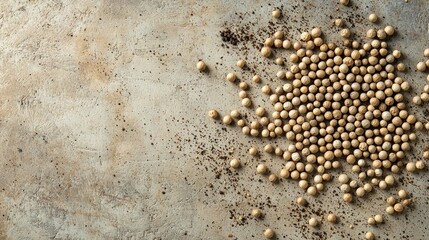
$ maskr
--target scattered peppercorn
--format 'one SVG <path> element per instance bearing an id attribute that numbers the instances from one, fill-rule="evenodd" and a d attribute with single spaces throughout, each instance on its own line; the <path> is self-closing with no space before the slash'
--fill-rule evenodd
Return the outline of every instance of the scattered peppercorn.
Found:
<path id="1" fill-rule="evenodd" d="M 206 70 L 206 64 L 202 61 L 198 61 L 196 65 L 198 70 L 201 71 L 201 72 Z"/>

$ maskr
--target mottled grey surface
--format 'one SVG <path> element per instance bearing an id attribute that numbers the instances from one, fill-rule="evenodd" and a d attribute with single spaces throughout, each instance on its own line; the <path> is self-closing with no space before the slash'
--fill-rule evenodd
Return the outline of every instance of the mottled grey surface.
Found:
<path id="1" fill-rule="evenodd" d="M 274 27 L 287 26 L 288 36 L 297 38 L 297 33 L 319 25 L 329 38 L 337 32 L 330 18 L 346 17 L 348 24 L 355 23 L 354 33 L 362 36 L 368 24 L 365 19 L 371 11 L 383 18 L 381 25 L 390 24 L 396 27 L 399 33 L 392 41 L 392 46 L 404 52 L 404 62 L 412 69 L 404 76 L 413 83 L 413 93 L 421 91 L 426 76 L 413 70 L 417 62 L 423 60 L 422 51 L 428 46 L 429 3 L 425 0 L 353 1 L 356 5 L 349 8 L 337 5 L 337 0 L 287 1 L 271 6 L 264 1 L 152 1 L 130 0 L 70 1 L 6 0 L 0 2 L 0 167 L 0 239 L 261 239 L 263 229 L 268 226 L 275 230 L 279 239 L 362 239 L 364 232 L 370 229 L 381 239 L 428 239 L 428 173 L 403 174 L 404 187 L 413 193 L 417 203 L 400 216 L 386 216 L 386 223 L 374 228 L 364 224 L 369 216 L 383 212 L 386 206 L 383 199 L 388 193 L 378 191 L 364 200 L 351 205 L 340 200 L 336 183 L 327 184 L 327 190 L 317 198 L 309 198 L 310 206 L 303 212 L 294 203 L 295 197 L 303 194 L 294 182 L 286 181 L 272 186 L 263 177 L 255 176 L 254 169 L 258 162 L 265 161 L 276 169 L 280 168 L 282 160 L 265 155 L 253 160 L 245 153 L 250 146 L 260 146 L 267 141 L 243 136 L 238 128 L 224 126 L 207 118 L 207 111 L 214 107 L 224 113 L 235 108 L 241 109 L 236 87 L 224 81 L 225 73 L 234 69 L 249 80 L 251 73 L 237 71 L 235 64 L 238 58 L 245 57 L 257 70 L 257 51 L 249 42 L 247 50 L 222 47 L 219 33 L 226 25 L 238 28 L 254 21 L 246 33 L 263 33 L 258 39 L 266 38 L 272 7 L 282 6 L 285 17 Z M 331 211 L 338 215 L 340 222 L 334 225 L 323 222 L 318 230 L 307 229 L 308 217 Z M 248 217 L 251 207 L 257 205 L 264 209 L 265 219 L 257 221 Z M 245 166 L 235 173 L 228 170 L 227 165 L 231 157 L 239 157 Z M 420 158 L 422 149 L 427 148 L 425 133 L 421 133 L 419 142 L 415 146 L 415 158 Z M 194 68 L 198 59 L 203 59 L 210 68 L 209 73 L 201 74 Z M 410 109 L 424 122 L 428 121 L 427 107 Z M 257 104 L 264 104 L 258 90 L 252 85 Z"/>

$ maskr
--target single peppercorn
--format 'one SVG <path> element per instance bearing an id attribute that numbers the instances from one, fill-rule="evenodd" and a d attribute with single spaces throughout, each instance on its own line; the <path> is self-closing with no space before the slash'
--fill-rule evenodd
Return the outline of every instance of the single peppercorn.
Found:
<path id="1" fill-rule="evenodd" d="M 349 5 L 350 1 L 351 0 L 340 0 L 340 3 L 345 6 Z"/>
<path id="2" fill-rule="evenodd" d="M 298 197 L 296 200 L 297 204 L 301 206 L 306 206 L 308 203 L 306 199 L 302 197 Z"/>
<path id="3" fill-rule="evenodd" d="M 366 232 L 365 235 L 365 239 L 368 240 L 374 240 L 375 238 L 375 237 L 374 233 L 370 232 Z"/>
<path id="4" fill-rule="evenodd" d="M 373 13 L 369 15 L 368 20 L 373 23 L 376 23 L 378 20 L 378 16 L 375 14 Z"/>
<path id="5" fill-rule="evenodd" d="M 269 239 L 273 238 L 275 234 L 273 230 L 270 228 L 268 228 L 264 230 L 264 236 L 268 239 Z"/>
<path id="6" fill-rule="evenodd" d="M 238 60 L 236 65 L 240 68 L 244 68 L 246 64 L 246 61 L 241 59 L 239 61 Z"/>
<path id="7" fill-rule="evenodd" d="M 230 162 L 230 166 L 235 169 L 239 168 L 240 166 L 240 161 L 237 159 L 232 159 Z"/>
<path id="8" fill-rule="evenodd" d="M 327 220 L 328 222 L 335 223 L 337 222 L 337 216 L 334 214 L 330 213 L 329 215 L 328 213 Z"/>
<path id="9" fill-rule="evenodd" d="M 236 74 L 234 73 L 228 73 L 226 77 L 227 80 L 231 82 L 235 82 L 235 81 L 237 78 Z"/>
<path id="10" fill-rule="evenodd" d="M 319 225 L 319 221 L 314 217 L 313 217 L 309 219 L 309 222 L 308 222 L 311 227 L 317 227 Z"/>
<path id="11" fill-rule="evenodd" d="M 206 64 L 202 61 L 198 61 L 196 65 L 198 70 L 201 71 L 201 72 L 206 70 Z"/>
<path id="12" fill-rule="evenodd" d="M 281 17 L 281 15 L 282 15 L 280 10 L 278 9 L 276 9 L 272 11 L 272 17 L 277 18 L 277 19 Z"/>
<path id="13" fill-rule="evenodd" d="M 268 169 L 266 165 L 264 164 L 259 164 L 256 169 L 256 172 L 259 174 L 264 174 L 266 173 Z"/>
<path id="14" fill-rule="evenodd" d="M 218 112 L 215 110 L 211 110 L 208 112 L 208 116 L 214 119 L 217 119 L 219 116 Z"/>

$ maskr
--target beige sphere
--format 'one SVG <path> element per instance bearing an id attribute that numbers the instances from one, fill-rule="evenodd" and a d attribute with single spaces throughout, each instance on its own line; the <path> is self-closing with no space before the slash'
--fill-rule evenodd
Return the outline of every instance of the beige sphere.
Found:
<path id="1" fill-rule="evenodd" d="M 387 26 L 384 28 L 384 32 L 389 36 L 391 36 L 395 33 L 395 29 L 391 26 Z"/>
<path id="2" fill-rule="evenodd" d="M 239 61 L 238 60 L 236 65 L 240 68 L 244 68 L 246 64 L 246 61 L 241 59 Z"/>
<path id="3" fill-rule="evenodd" d="M 232 123 L 233 119 L 230 115 L 227 115 L 223 117 L 223 122 L 224 124 L 229 125 Z"/>
<path id="4" fill-rule="evenodd" d="M 281 170 L 279 175 L 281 176 L 279 177 L 285 178 L 289 178 L 290 176 L 290 171 L 286 169 L 283 169 Z"/>
<path id="5" fill-rule="evenodd" d="M 337 222 L 337 216 L 336 215 L 331 213 L 332 214 L 328 214 L 327 219 L 327 221 L 333 223 Z"/>
<path id="6" fill-rule="evenodd" d="M 392 215 L 395 211 L 393 206 L 388 206 L 386 209 L 386 213 L 390 215 Z"/>
<path id="7" fill-rule="evenodd" d="M 259 174 L 264 174 L 266 173 L 268 169 L 266 165 L 264 164 L 259 164 L 256 169 L 256 172 Z"/>
<path id="8" fill-rule="evenodd" d="M 275 183 L 278 181 L 278 177 L 274 174 L 270 174 L 269 178 L 268 178 L 270 182 Z"/>
<path id="9" fill-rule="evenodd" d="M 239 168 L 240 166 L 240 161 L 237 159 L 232 159 L 230 162 L 230 166 L 235 169 Z"/>
<path id="10" fill-rule="evenodd" d="M 346 28 L 344 29 L 342 29 L 340 33 L 342 37 L 347 38 L 349 38 L 351 36 L 351 32 L 350 29 Z"/>
<path id="11" fill-rule="evenodd" d="M 376 223 L 375 219 L 373 217 L 369 217 L 371 218 L 368 218 L 367 223 L 370 225 L 375 225 Z"/>
<path id="12" fill-rule="evenodd" d="M 369 38 L 375 38 L 377 35 L 377 31 L 374 29 L 371 29 L 367 30 L 366 36 Z"/>
<path id="13" fill-rule="evenodd" d="M 259 83 L 260 81 L 261 80 L 259 75 L 255 75 L 252 77 L 252 81 L 256 83 Z"/>
<path id="14" fill-rule="evenodd" d="M 231 82 L 235 82 L 235 81 L 237 78 L 236 74 L 234 73 L 228 73 L 226 77 L 227 80 Z"/>
<path id="15" fill-rule="evenodd" d="M 424 151 L 423 154 L 423 158 L 427 160 L 429 160 L 429 151 Z M 428 128 L 427 130 L 429 130 Z"/>
<path id="16" fill-rule="evenodd" d="M 425 167 L 425 162 L 421 160 L 418 160 L 415 165 L 416 165 L 416 168 L 420 170 L 424 169 Z"/>
<path id="17" fill-rule="evenodd" d="M 219 113 L 215 110 L 211 110 L 208 112 L 208 116 L 214 119 L 217 119 L 219 117 Z"/>
<path id="18" fill-rule="evenodd" d="M 424 50 L 424 57 L 429 57 L 429 48 L 428 48 Z"/>
<path id="19" fill-rule="evenodd" d="M 340 0 L 340 4 L 344 5 L 345 6 L 349 5 L 350 1 L 351 0 Z"/>
<path id="20" fill-rule="evenodd" d="M 407 192 L 404 190 L 402 189 L 398 191 L 398 196 L 402 199 L 403 199 L 407 197 Z"/>
<path id="21" fill-rule="evenodd" d="M 403 213 L 404 207 L 402 204 L 403 203 L 396 203 L 393 208 L 394 208 L 395 212 L 401 213 L 402 211 Z"/>
<path id="22" fill-rule="evenodd" d="M 418 71 L 424 72 L 425 70 L 426 72 L 426 64 L 423 62 L 419 62 L 416 67 Z"/>
<path id="23" fill-rule="evenodd" d="M 241 116 L 240 112 L 236 110 L 232 110 L 230 114 L 231 116 L 232 117 L 236 119 L 237 119 Z"/>
<path id="24" fill-rule="evenodd" d="M 207 70 L 206 69 L 206 64 L 202 61 L 198 61 L 196 65 L 198 70 L 201 71 Z"/>
<path id="25" fill-rule="evenodd" d="M 311 186 L 307 188 L 307 193 L 312 196 L 315 196 L 317 193 L 318 192 L 316 187 L 315 186 Z"/>
<path id="26" fill-rule="evenodd" d="M 252 106 L 252 102 L 249 98 L 245 97 L 247 98 L 243 98 L 242 101 L 242 105 L 247 108 L 251 107 Z"/>
<path id="27" fill-rule="evenodd" d="M 338 181 L 343 184 L 348 183 L 349 181 L 349 177 L 345 174 L 340 174 L 338 178 Z"/>
<path id="28" fill-rule="evenodd" d="M 363 197 L 364 196 L 366 192 L 363 187 L 360 187 L 356 189 L 356 196 L 361 197 Z"/>
<path id="29" fill-rule="evenodd" d="M 261 53 L 263 57 L 267 57 L 271 56 L 272 52 L 271 48 L 269 47 L 264 46 L 263 48 L 262 46 Z"/>
<path id="30" fill-rule="evenodd" d="M 313 217 L 309 219 L 309 225 L 312 227 L 317 227 L 319 223 L 319 221 L 315 218 Z"/>
<path id="31" fill-rule="evenodd" d="M 416 168 L 416 164 L 413 162 L 408 162 L 406 165 L 406 169 L 407 171 L 413 173 L 411 172 L 415 172 Z"/>
<path id="32" fill-rule="evenodd" d="M 378 214 L 374 216 L 374 220 L 378 223 L 382 223 L 383 221 L 383 216 L 380 214 Z"/>
<path id="33" fill-rule="evenodd" d="M 401 72 L 403 72 L 407 69 L 406 68 L 405 64 L 401 63 L 398 63 L 397 66 L 397 70 Z"/>
<path id="34" fill-rule="evenodd" d="M 301 206 L 306 206 L 308 203 L 306 199 L 302 197 L 298 197 L 296 200 L 297 204 Z"/>
<path id="35" fill-rule="evenodd" d="M 260 209 L 256 208 L 252 210 L 251 215 L 256 218 L 260 218 L 262 215 L 262 213 Z"/>
<path id="36" fill-rule="evenodd" d="M 334 22 L 337 27 L 343 27 L 344 25 L 344 20 L 342 19 L 335 19 L 335 21 Z"/>
<path id="37" fill-rule="evenodd" d="M 373 23 L 376 23 L 378 20 L 378 16 L 375 14 L 373 13 L 369 15 L 368 20 Z"/>
<path id="38" fill-rule="evenodd" d="M 248 151 L 250 155 L 255 156 L 258 154 L 258 150 L 254 147 L 253 147 L 248 150 Z"/>
<path id="39" fill-rule="evenodd" d="M 343 196 L 343 201 L 348 202 L 352 202 L 353 198 L 352 194 L 348 193 L 345 193 Z"/>
<path id="40" fill-rule="evenodd" d="M 387 185 L 393 185 L 395 182 L 395 178 L 391 175 L 387 175 L 385 178 L 385 183 L 386 181 Z"/>
<path id="41" fill-rule="evenodd" d="M 314 28 L 310 31 L 312 32 L 310 33 L 313 38 L 316 38 L 321 36 L 321 32 L 322 33 L 320 28 Z"/>
<path id="42" fill-rule="evenodd" d="M 370 232 L 367 232 L 365 235 L 365 240 L 374 240 L 375 238 L 375 237 L 374 233 Z"/>
<path id="43" fill-rule="evenodd" d="M 278 9 L 276 9 L 272 11 L 272 17 L 276 18 L 280 18 L 282 14 L 280 10 Z"/>
<path id="44" fill-rule="evenodd" d="M 273 238 L 275 234 L 273 230 L 270 228 L 268 228 L 264 230 L 264 236 L 268 239 L 269 239 Z"/>
<path id="45" fill-rule="evenodd" d="M 283 31 L 276 31 L 273 36 L 275 39 L 282 39 L 284 35 Z"/>

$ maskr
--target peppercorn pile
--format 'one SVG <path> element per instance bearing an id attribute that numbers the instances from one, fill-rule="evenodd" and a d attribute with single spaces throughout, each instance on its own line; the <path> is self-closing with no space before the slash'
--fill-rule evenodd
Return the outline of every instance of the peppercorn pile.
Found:
<path id="1" fill-rule="evenodd" d="M 255 156 L 262 150 L 267 154 L 280 157 L 285 161 L 283 169 L 272 169 L 264 163 L 260 163 L 255 170 L 256 174 L 267 175 L 267 180 L 275 184 L 279 178 L 294 180 L 309 196 L 316 196 L 324 190 L 325 184 L 333 179 L 332 170 L 338 170 L 342 172 L 335 181 L 343 193 L 342 198 L 344 202 L 353 203 L 356 198 L 362 198 L 371 193 L 375 187 L 384 190 L 388 188 L 398 187 L 397 176 L 404 170 L 411 172 L 425 169 L 425 162 L 421 160 L 415 161 L 406 157 L 408 152 L 412 150 L 411 143 L 417 139 L 416 131 L 429 128 L 429 123 L 424 124 L 408 112 L 404 92 L 410 91 L 410 84 L 404 79 L 397 75 L 397 71 L 406 71 L 405 65 L 399 62 L 402 56 L 400 51 L 392 49 L 387 40 L 396 34 L 393 26 L 368 29 L 364 43 L 351 39 L 351 30 L 345 27 L 343 19 L 337 19 L 333 22 L 340 30 L 340 34 L 344 39 L 343 44 L 339 45 L 324 40 L 321 28 L 314 28 L 306 32 L 302 32 L 297 41 L 286 38 L 284 32 L 277 31 L 267 38 L 259 50 L 262 57 L 283 68 L 274 74 L 285 83 L 279 86 L 263 85 L 260 90 L 270 101 L 273 107 L 255 106 L 248 93 L 249 83 L 233 72 L 226 74 L 226 81 L 238 84 L 242 106 L 253 110 L 258 119 L 247 123 L 238 109 L 222 116 L 215 110 L 209 110 L 209 116 L 214 119 L 221 119 L 225 125 L 234 124 L 242 129 L 242 133 L 252 137 L 273 138 L 286 138 L 291 143 L 286 146 L 274 146 L 270 144 L 249 148 L 249 154 Z M 414 201 L 404 189 L 398 188 L 397 196 L 387 196 L 386 214 L 400 214 Z M 425 85 L 422 94 L 413 98 L 415 105 L 429 100 L 429 85 Z M 230 32 L 221 32 L 222 40 L 235 45 L 238 37 Z M 384 219 L 382 214 L 377 214 L 368 218 L 368 225 L 374 225 L 382 223 Z M 310 227 L 317 227 L 322 220 L 313 217 L 307 220 Z M 270 74 L 263 72 L 252 77 L 251 81 L 258 84 L 262 82 L 260 76 Z M 236 169 L 241 167 L 240 160 L 235 158 L 230 161 L 231 168 Z M 424 71 L 429 67 L 429 61 L 418 63 L 417 70 Z M 275 236 L 275 230 L 268 228 L 264 232 L 264 237 L 271 238 Z M 263 214 L 260 209 L 249 210 L 254 218 L 260 218 Z M 330 223 L 337 223 L 337 216 L 332 212 L 325 220 Z M 297 204 L 303 206 L 309 204 L 302 195 L 297 200 Z M 245 60 L 239 59 L 236 67 L 245 69 L 247 64 Z M 376 23 L 379 19 L 375 13 L 367 17 L 370 22 Z M 279 18 L 283 15 L 278 8 L 271 13 L 274 18 Z M 201 61 L 196 65 L 200 71 L 205 71 L 206 65 Z M 374 234 L 370 231 L 365 234 L 364 239 L 375 239 Z M 341 4 L 347 5 L 350 1 L 340 0 Z M 426 49 L 423 56 L 429 56 L 429 49 Z M 423 157 L 428 160 L 429 152 L 425 152 Z M 282 58 L 286 51 L 289 55 L 288 59 Z"/>

